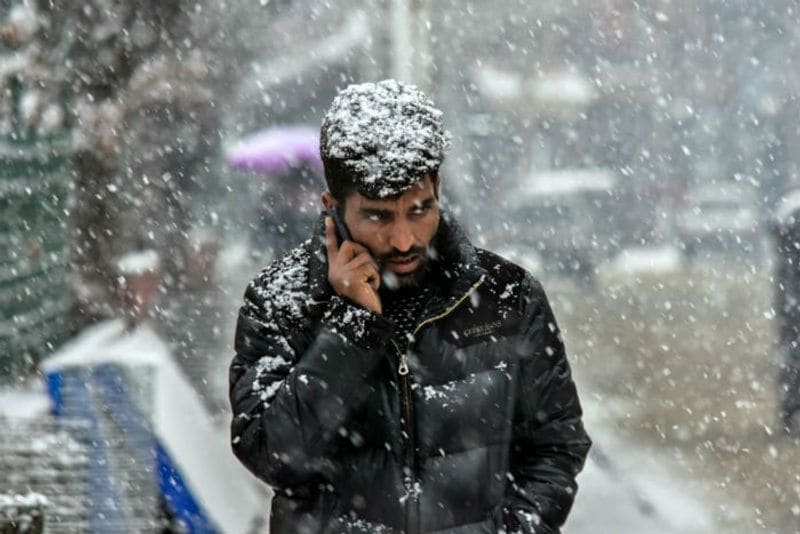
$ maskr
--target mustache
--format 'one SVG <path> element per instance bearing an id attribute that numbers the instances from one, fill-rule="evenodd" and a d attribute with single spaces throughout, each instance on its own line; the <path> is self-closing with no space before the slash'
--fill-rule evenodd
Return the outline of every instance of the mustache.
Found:
<path id="1" fill-rule="evenodd" d="M 426 247 L 418 246 L 412 246 L 407 252 L 401 252 L 396 250 L 382 255 L 376 258 L 377 261 L 382 264 L 391 261 L 406 259 L 411 256 L 420 256 L 424 258 L 427 257 L 427 251 Z"/>

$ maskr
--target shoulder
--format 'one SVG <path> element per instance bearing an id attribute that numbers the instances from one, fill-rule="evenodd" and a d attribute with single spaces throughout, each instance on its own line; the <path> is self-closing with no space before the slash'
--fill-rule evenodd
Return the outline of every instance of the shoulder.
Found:
<path id="1" fill-rule="evenodd" d="M 496 254 L 479 249 L 482 267 L 489 273 L 484 283 L 488 303 L 498 311 L 502 317 L 516 318 L 513 329 L 509 328 L 505 331 L 539 335 L 559 332 L 548 297 L 540 281 L 524 268 Z"/>
<path id="2" fill-rule="evenodd" d="M 309 243 L 306 242 L 273 261 L 258 273 L 249 283 L 245 291 L 245 309 L 257 315 L 283 319 L 289 321 L 299 319 L 303 316 L 304 310 L 309 298 Z"/>
<path id="3" fill-rule="evenodd" d="M 469 305 L 459 307 L 457 311 L 448 316 L 445 329 L 457 333 L 452 342 L 460 346 L 466 346 L 483 341 L 515 336 L 526 331 L 531 319 L 535 314 L 532 310 L 532 300 L 539 300 L 538 295 L 542 295 L 541 286 L 528 271 L 511 261 L 487 250 L 476 248 L 476 264 L 482 275 L 482 279 L 470 296 Z"/>
<path id="4" fill-rule="evenodd" d="M 491 251 L 476 247 L 476 251 L 480 266 L 488 272 L 493 277 L 500 279 L 516 280 L 524 277 L 528 274 L 525 269 L 513 262 Z"/>
<path id="5" fill-rule="evenodd" d="M 493 252 L 480 248 L 476 248 L 480 266 L 485 270 L 487 274 L 484 284 L 487 290 L 500 301 L 506 301 L 507 304 L 518 303 L 525 307 L 532 300 L 543 300 L 545 296 L 541 283 L 527 270 L 513 262 Z"/>

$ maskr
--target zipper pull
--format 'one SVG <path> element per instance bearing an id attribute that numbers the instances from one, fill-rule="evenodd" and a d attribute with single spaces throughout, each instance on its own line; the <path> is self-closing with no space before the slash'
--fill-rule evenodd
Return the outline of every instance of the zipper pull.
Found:
<path id="1" fill-rule="evenodd" d="M 403 376 L 408 375 L 409 371 L 409 369 L 407 359 L 407 354 L 403 353 L 400 358 L 400 362 L 398 370 L 399 375 Z"/>

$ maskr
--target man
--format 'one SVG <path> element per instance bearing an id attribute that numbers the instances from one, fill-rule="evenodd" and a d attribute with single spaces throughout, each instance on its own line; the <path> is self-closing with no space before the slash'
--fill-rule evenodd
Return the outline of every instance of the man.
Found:
<path id="1" fill-rule="evenodd" d="M 321 197 L 328 214 L 336 208 L 344 225 L 339 237 L 332 217 L 323 217 L 313 238 L 264 270 L 248 287 L 240 314 L 230 375 L 233 449 L 241 462 L 275 490 L 271 512 L 271 533 L 361 532 L 454 533 L 503 532 L 556 533 L 567 517 L 590 442 L 581 424 L 581 410 L 559 332 L 541 286 L 525 270 L 473 245 L 439 205 L 439 169 L 447 143 L 440 113 L 417 88 L 389 80 L 349 87 L 336 97 L 322 124 L 321 147 L 328 190 Z"/>

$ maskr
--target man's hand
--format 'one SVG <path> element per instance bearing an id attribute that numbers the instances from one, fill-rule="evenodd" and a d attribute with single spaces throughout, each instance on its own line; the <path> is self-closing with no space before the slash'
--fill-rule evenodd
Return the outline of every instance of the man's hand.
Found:
<path id="1" fill-rule="evenodd" d="M 328 262 L 328 280 L 336 293 L 378 314 L 382 314 L 382 305 L 377 291 L 380 284 L 380 271 L 377 264 L 372 256 L 364 246 L 349 240 L 344 241 L 340 246 L 335 233 L 333 219 L 326 215 L 325 220 L 327 254 Z"/>

